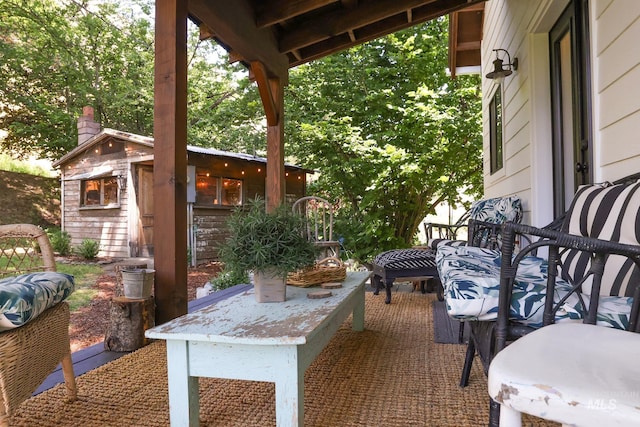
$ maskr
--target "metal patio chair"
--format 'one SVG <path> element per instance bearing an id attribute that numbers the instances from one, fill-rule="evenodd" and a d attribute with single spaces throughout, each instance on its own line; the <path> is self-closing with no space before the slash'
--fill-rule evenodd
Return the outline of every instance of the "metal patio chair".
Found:
<path id="1" fill-rule="evenodd" d="M 292 206 L 293 212 L 305 217 L 306 231 L 307 238 L 320 248 L 320 252 L 319 259 L 330 257 L 340 258 L 340 242 L 333 239 L 333 215 L 334 213 L 332 204 L 327 200 L 317 196 L 307 196 L 296 200 Z"/>
<path id="2" fill-rule="evenodd" d="M 389 304 L 391 300 L 391 291 L 394 281 L 398 279 L 430 277 L 434 279 L 439 301 L 443 299 L 442 289 L 436 264 L 436 251 L 432 248 L 396 249 L 380 253 L 374 259 L 372 266 L 373 273 L 372 282 L 376 296 L 384 286 L 386 293 L 385 303 Z M 519 196 L 509 196 L 485 199 L 474 202 L 469 212 L 469 219 L 477 221 L 473 236 L 470 232 L 467 242 L 451 240 L 440 242 L 440 246 L 447 246 L 454 247 L 469 244 L 484 247 L 496 247 L 499 243 L 499 225 L 507 221 L 521 222 L 522 216 L 522 205 Z M 421 289 L 424 293 L 424 284 Z"/>

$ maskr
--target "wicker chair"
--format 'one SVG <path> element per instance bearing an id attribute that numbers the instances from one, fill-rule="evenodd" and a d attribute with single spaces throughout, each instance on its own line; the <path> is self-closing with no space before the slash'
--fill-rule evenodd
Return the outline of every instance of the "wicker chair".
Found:
<path id="1" fill-rule="evenodd" d="M 398 279 L 432 277 L 439 301 L 443 299 L 443 291 L 436 265 L 436 254 L 437 247 L 448 246 L 455 247 L 468 244 L 483 247 L 497 248 L 499 244 L 500 225 L 506 221 L 520 222 L 522 218 L 522 205 L 519 196 L 510 196 L 485 199 L 474 202 L 468 214 L 462 217 L 469 219 L 469 234 L 467 241 L 461 241 L 445 239 L 437 239 L 430 243 L 436 247 L 401 249 L 389 250 L 376 255 L 372 263 L 372 285 L 374 289 L 374 294 L 378 295 L 380 290 L 384 288 L 386 292 L 385 303 L 389 304 L 391 300 L 391 291 L 394 281 Z M 444 236 L 454 237 L 459 227 L 455 227 L 456 232 L 450 231 Z M 424 279 L 422 280 L 421 289 L 425 293 Z"/>
<path id="2" fill-rule="evenodd" d="M 0 332 L 0 427 L 8 426 L 10 415 L 23 401 L 27 399 L 56 367 L 61 361 L 67 394 L 67 401 L 76 400 L 77 391 L 70 350 L 69 326 L 70 312 L 67 302 L 61 302 L 47 309 L 36 318 L 19 327 Z M 46 233 L 35 225 L 26 224 L 0 225 L 0 273 L 0 278 L 25 273 L 56 270 L 52 247 Z"/>
<path id="3" fill-rule="evenodd" d="M 494 356 L 509 343 L 530 332 L 550 323 L 568 321 L 607 325 L 614 328 L 636 330 L 637 309 L 630 306 L 637 296 L 640 273 L 640 237 L 636 232 L 636 221 L 640 207 L 640 183 L 633 180 L 622 180 L 616 185 L 606 183 L 580 187 L 572 204 L 560 223 L 560 231 L 509 223 L 503 225 L 501 250 L 491 250 L 469 247 L 453 250 L 446 248 L 438 252 L 438 266 L 446 290 L 445 294 L 450 315 L 470 323 L 472 332 L 461 386 L 465 386 L 473 355 L 476 350 L 487 373 Z M 499 406 L 496 401 L 491 401 L 490 426 L 498 425 Z M 534 242 L 525 246 L 517 244 L 524 236 Z M 538 256 L 540 249 L 548 251 L 548 257 Z M 551 294 L 555 298 L 544 298 Z"/>

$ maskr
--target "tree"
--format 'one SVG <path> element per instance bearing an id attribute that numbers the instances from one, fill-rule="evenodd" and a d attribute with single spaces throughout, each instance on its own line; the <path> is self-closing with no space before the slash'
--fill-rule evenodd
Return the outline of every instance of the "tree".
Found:
<path id="1" fill-rule="evenodd" d="M 347 247 L 363 260 L 383 250 L 411 245 L 422 219 L 443 201 L 460 203 L 460 190 L 478 196 L 482 190 L 482 174 L 481 101 L 478 76 L 460 76 L 453 80 L 445 75 L 447 52 L 447 20 L 441 18 L 297 68 L 292 71 L 286 99 L 288 151 L 303 165 L 320 171 L 320 176 L 312 185 L 315 192 L 323 193 L 339 204 L 336 229 L 345 239 Z"/>
<path id="2" fill-rule="evenodd" d="M 151 134 L 153 121 L 153 37 L 150 20 L 125 15 L 116 7 L 116 3 L 102 2 L 93 10 L 84 3 L 60 3 L 47 0 L 4 0 L 0 5 L 0 79 L 0 126 L 7 134 L 1 143 L 2 147 L 21 154 L 36 152 L 43 157 L 56 159 L 74 147 L 77 140 L 76 118 L 84 105 L 93 105 L 98 119 L 104 127 L 111 127 L 142 134 Z"/>
<path id="3" fill-rule="evenodd" d="M 36 152 L 42 157 L 57 159 L 77 145 L 77 118 L 85 105 L 92 105 L 96 112 L 96 120 L 103 126 L 148 136 L 153 135 L 153 73 L 154 65 L 153 0 L 88 2 L 37 0 L 7 0 L 0 3 L 0 69 L 0 129 L 7 133 L 0 146 L 14 153 L 25 155 Z M 225 64 L 226 51 L 209 41 L 200 41 L 198 27 L 188 24 L 188 144 L 253 153 L 264 151 L 264 121 L 262 108 L 255 85 L 246 78 L 246 71 L 241 64 Z"/>
<path id="4" fill-rule="evenodd" d="M 231 64 L 226 63 L 227 53 L 219 46 L 209 41 L 199 41 L 197 31 L 191 31 L 189 36 L 188 81 L 188 139 L 190 144 L 252 154 L 264 154 L 266 129 L 263 108 L 258 94 L 256 85 L 247 78 L 247 71 L 241 63 Z"/>

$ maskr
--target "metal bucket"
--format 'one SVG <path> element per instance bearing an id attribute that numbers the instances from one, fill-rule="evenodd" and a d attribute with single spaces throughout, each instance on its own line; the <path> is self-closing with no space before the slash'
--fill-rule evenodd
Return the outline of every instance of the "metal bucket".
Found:
<path id="1" fill-rule="evenodd" d="M 155 270 L 151 269 L 133 269 L 129 270 L 121 270 L 124 293 L 124 297 L 131 299 L 142 299 L 150 297 L 153 287 L 155 274 Z"/>

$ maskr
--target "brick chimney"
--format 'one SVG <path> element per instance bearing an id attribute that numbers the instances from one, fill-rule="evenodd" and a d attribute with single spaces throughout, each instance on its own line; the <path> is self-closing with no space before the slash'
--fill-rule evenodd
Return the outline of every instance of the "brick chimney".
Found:
<path id="1" fill-rule="evenodd" d="M 82 116 L 79 117 L 77 126 L 78 128 L 78 145 L 82 144 L 100 132 L 100 124 L 94 121 L 94 109 L 89 106 L 84 106 Z"/>

